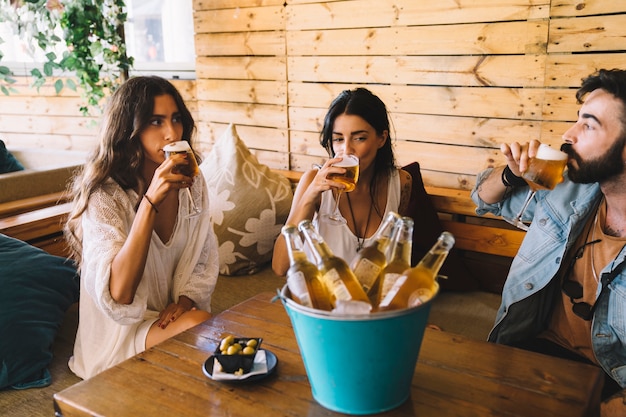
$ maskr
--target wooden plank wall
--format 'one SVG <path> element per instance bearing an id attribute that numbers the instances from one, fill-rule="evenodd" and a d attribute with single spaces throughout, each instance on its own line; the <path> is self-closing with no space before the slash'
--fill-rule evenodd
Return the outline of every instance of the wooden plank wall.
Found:
<path id="1" fill-rule="evenodd" d="M 448 0 L 349 0 L 345 1 L 281 0 L 194 0 L 197 61 L 197 93 L 201 138 L 208 148 L 230 122 L 237 124 L 240 135 L 261 161 L 275 168 L 303 171 L 326 156 L 318 141 L 322 118 L 329 103 L 342 89 L 367 86 L 387 103 L 393 124 L 397 159 L 401 165 L 418 159 L 423 168 L 427 185 L 466 189 L 473 187 L 476 173 L 488 166 L 501 163 L 499 143 L 534 138 L 558 146 L 569 123 L 577 118 L 574 91 L 583 77 L 600 68 L 625 67 L 626 1 L 594 0 Z"/>
<path id="2" fill-rule="evenodd" d="M 4 141 L 8 148 L 42 148 L 89 151 L 95 146 L 99 118 L 97 114 L 91 117 L 83 116 L 79 108 L 84 104 L 79 93 L 66 88 L 57 96 L 51 82 L 47 83 L 38 91 L 29 87 L 31 80 L 27 77 L 17 77 L 17 82 L 13 87 L 18 91 L 7 96 L 0 94 L 0 139 Z M 175 84 L 185 99 L 196 119 L 198 119 L 195 80 L 173 80 Z"/>
<path id="3" fill-rule="evenodd" d="M 426 185 L 466 189 L 473 187 L 476 172 L 502 161 L 498 149 L 499 142 L 537 138 L 557 146 L 568 124 L 576 118 L 575 90 L 582 77 L 600 68 L 625 67 L 626 0 L 615 0 L 375 0 L 318 1 L 306 0 L 194 0 L 197 61 L 197 81 L 175 81 L 198 119 L 201 151 L 208 151 L 230 121 L 236 124 L 240 135 L 261 161 L 276 169 L 303 170 L 326 157 L 318 142 L 321 120 L 330 101 L 343 89 L 366 85 L 387 103 L 393 123 L 397 161 L 402 164 L 417 160 L 422 164 Z M 43 87 L 39 93 L 28 88 L 26 79 L 20 79 L 19 93 L 0 97 L 0 137 L 11 147 L 49 147 L 84 150 L 92 147 L 98 118 L 84 118 L 79 112 L 80 96 L 67 90 L 57 97 L 51 87 Z"/>

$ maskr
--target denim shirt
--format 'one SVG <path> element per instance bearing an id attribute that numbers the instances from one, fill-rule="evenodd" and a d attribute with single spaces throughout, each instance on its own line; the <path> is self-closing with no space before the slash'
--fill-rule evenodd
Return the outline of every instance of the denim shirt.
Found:
<path id="1" fill-rule="evenodd" d="M 524 219 L 533 221 L 513 262 L 503 289 L 501 306 L 498 311 L 495 324 L 489 336 L 489 341 L 506 344 L 534 337 L 547 327 L 551 312 L 555 291 L 561 291 L 559 279 L 555 279 L 567 253 L 575 243 L 589 216 L 594 214 L 602 196 L 599 184 L 576 184 L 566 179 L 552 191 L 538 191 L 526 211 Z M 612 281 L 599 299 L 601 288 L 599 284 L 596 295 L 597 303 L 592 321 L 592 348 L 596 358 L 603 369 L 624 388 L 626 384 L 626 267 Z M 487 170 L 478 175 L 476 186 L 470 195 L 477 205 L 476 214 L 491 213 L 508 217 L 514 217 L 523 203 L 529 187 L 511 188 L 500 203 L 488 204 L 481 200 L 477 192 L 478 187 L 492 170 Z M 622 249 L 614 260 L 603 267 L 602 274 L 607 274 L 626 261 L 626 248 Z"/>

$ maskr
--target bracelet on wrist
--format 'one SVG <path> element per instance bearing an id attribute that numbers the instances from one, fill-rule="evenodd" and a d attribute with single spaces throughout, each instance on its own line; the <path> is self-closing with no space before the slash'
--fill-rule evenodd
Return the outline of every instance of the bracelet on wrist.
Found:
<path id="1" fill-rule="evenodd" d="M 150 200 L 148 196 L 144 194 L 144 196 L 143 196 L 146 200 L 152 207 L 157 214 L 159 212 L 155 204 Z"/>
<path id="2" fill-rule="evenodd" d="M 514 174 L 511 170 L 507 164 L 502 172 L 501 179 L 503 184 L 507 187 L 515 187 L 524 186 L 528 183 L 521 177 Z"/>

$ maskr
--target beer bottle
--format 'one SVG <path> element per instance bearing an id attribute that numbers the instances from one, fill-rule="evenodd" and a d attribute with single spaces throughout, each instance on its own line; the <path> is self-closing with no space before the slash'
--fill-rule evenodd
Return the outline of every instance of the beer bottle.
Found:
<path id="1" fill-rule="evenodd" d="M 290 262 L 290 266 L 286 274 L 287 280 L 287 284 L 293 299 L 300 304 L 307 307 L 330 311 L 332 308 L 329 295 L 326 288 L 322 282 L 320 273 L 317 267 L 309 261 L 304 251 L 303 244 L 296 226 L 292 225 L 286 225 L 282 227 L 281 232 L 285 239 L 287 247 Z"/>
<path id="2" fill-rule="evenodd" d="M 378 311 L 394 310 L 417 306 L 427 301 L 434 296 L 436 289 L 436 284 L 435 280 L 440 269 L 455 241 L 453 235 L 448 232 L 443 232 L 430 250 L 415 267 L 406 270 L 402 274 L 395 282 L 378 306 Z"/>
<path id="3" fill-rule="evenodd" d="M 361 284 L 365 292 L 371 297 L 377 286 L 377 280 L 381 271 L 387 265 L 387 252 L 391 239 L 392 234 L 395 229 L 397 222 L 402 218 L 396 212 L 389 212 L 378 230 L 369 244 L 361 249 L 353 258 L 350 263 L 350 267 Z"/>
<path id="4" fill-rule="evenodd" d="M 328 290 L 333 307 L 343 312 L 352 312 L 359 313 L 368 312 L 372 309 L 368 298 L 356 277 L 344 260 L 334 255 L 322 237 L 315 229 L 310 220 L 304 220 L 299 223 L 299 228 L 307 241 L 316 259 L 317 265 L 322 277 L 322 281 Z"/>
<path id="5" fill-rule="evenodd" d="M 380 274 L 379 283 L 379 287 L 377 293 L 377 300 L 376 305 L 380 304 L 395 282 L 402 274 L 405 271 L 411 267 L 412 243 L 412 237 L 414 225 L 413 219 L 409 217 L 402 217 L 392 236 L 392 241 L 390 247 L 390 252 L 389 261 Z"/>

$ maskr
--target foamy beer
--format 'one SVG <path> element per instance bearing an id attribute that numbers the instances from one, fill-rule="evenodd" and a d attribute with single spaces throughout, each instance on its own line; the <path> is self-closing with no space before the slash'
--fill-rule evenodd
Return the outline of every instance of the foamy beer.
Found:
<path id="1" fill-rule="evenodd" d="M 559 183 L 563 181 L 563 172 L 566 166 L 568 159 L 568 155 L 562 151 L 551 148 L 549 145 L 541 144 L 535 157 L 530 159 L 528 169 L 521 175 L 529 184 L 530 188 L 534 190 L 543 189 L 551 190 Z"/>
<path id="2" fill-rule="evenodd" d="M 163 148 L 166 158 L 169 158 L 171 155 L 176 154 L 187 153 L 187 158 L 188 164 L 183 164 L 177 165 L 173 172 L 179 173 L 186 176 L 193 177 L 197 176 L 199 173 L 199 168 L 196 159 L 192 150 L 188 142 L 183 140 L 174 142 L 167 145 Z"/>
<path id="3" fill-rule="evenodd" d="M 339 174 L 333 173 L 328 175 L 328 179 L 330 179 L 341 183 L 345 185 L 346 187 L 344 191 L 349 192 L 354 191 L 359 175 L 359 160 L 357 156 L 351 155 L 344 155 L 342 161 L 341 161 L 332 165 L 338 167 L 345 168 L 346 172 L 343 174 Z"/>

